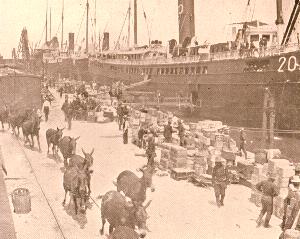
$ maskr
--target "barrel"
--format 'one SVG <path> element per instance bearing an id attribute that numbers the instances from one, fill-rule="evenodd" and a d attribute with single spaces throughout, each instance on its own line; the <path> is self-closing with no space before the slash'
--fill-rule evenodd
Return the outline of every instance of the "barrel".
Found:
<path id="1" fill-rule="evenodd" d="M 31 200 L 29 190 L 25 188 L 18 188 L 14 190 L 12 194 L 12 201 L 14 208 L 14 212 L 17 214 L 26 214 L 30 212 L 31 210 Z"/>
<path id="2" fill-rule="evenodd" d="M 285 231 L 284 235 L 284 239 L 299 239 L 300 237 L 300 231 L 292 229 L 289 229 Z"/>

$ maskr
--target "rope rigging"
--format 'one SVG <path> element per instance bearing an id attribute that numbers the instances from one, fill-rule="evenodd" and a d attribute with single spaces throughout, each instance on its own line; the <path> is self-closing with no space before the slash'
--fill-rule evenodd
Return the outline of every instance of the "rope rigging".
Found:
<path id="1" fill-rule="evenodd" d="M 124 26 L 126 22 L 127 18 L 129 14 L 129 8 L 128 8 L 124 21 L 122 27 L 117 41 L 115 45 L 115 49 L 114 47 L 115 51 L 119 45 L 120 38 L 123 31 Z"/>
<path id="2" fill-rule="evenodd" d="M 86 9 L 85 9 L 83 14 L 82 17 L 80 25 L 77 33 L 76 42 L 75 44 L 77 45 L 78 41 L 78 39 L 81 28 L 84 18 L 84 17 L 86 13 Z"/>
<path id="3" fill-rule="evenodd" d="M 142 5 L 143 13 L 145 20 L 147 28 L 149 43 L 150 46 L 151 38 L 151 37 L 149 29 L 149 25 L 148 21 L 144 8 L 143 0 L 141 0 Z"/>

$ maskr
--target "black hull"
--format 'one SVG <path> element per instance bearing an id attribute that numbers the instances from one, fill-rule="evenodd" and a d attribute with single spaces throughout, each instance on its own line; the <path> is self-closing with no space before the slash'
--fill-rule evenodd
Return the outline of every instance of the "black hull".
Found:
<path id="1" fill-rule="evenodd" d="M 116 81 L 122 81 L 126 84 L 142 81 L 147 77 L 151 79 L 149 83 L 135 88 L 136 91 L 155 92 L 160 92 L 163 97 L 183 95 L 185 97 L 191 97 L 201 118 L 221 120 L 227 124 L 232 125 L 248 127 L 261 127 L 262 123 L 264 108 L 264 98 L 268 87 L 275 101 L 275 113 L 276 127 L 282 129 L 299 129 L 300 97 L 300 88 L 298 80 L 300 77 L 299 65 L 300 61 L 300 55 L 299 51 L 279 55 L 259 58 L 251 58 L 231 60 L 209 61 L 200 61 L 195 63 L 167 64 L 146 64 L 140 65 L 99 62 L 91 61 L 89 69 L 93 79 L 102 84 L 111 84 Z M 201 72 L 193 74 L 159 74 L 158 69 L 162 68 L 177 69 L 189 67 L 191 69 L 196 67 L 201 66 Z M 136 73 L 128 73 L 128 68 L 139 68 Z M 150 67 L 152 70 L 151 75 L 141 74 L 142 69 L 149 72 Z M 203 69 L 207 69 L 204 73 Z"/>

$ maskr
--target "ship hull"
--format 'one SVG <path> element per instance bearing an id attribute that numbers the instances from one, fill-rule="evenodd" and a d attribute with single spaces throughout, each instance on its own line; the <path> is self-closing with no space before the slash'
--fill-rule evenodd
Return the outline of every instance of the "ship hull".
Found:
<path id="1" fill-rule="evenodd" d="M 109 63 L 98 61 L 91 61 L 89 68 L 92 79 L 102 84 L 111 84 L 116 81 L 122 81 L 126 84 L 142 81 L 146 78 L 151 78 L 151 82 L 138 87 L 134 90 L 150 92 L 160 92 L 162 96 L 166 97 L 179 95 L 192 98 L 201 118 L 208 118 L 217 120 L 221 120 L 228 124 L 232 125 L 252 127 L 261 127 L 263 118 L 264 106 L 264 99 L 267 93 L 267 87 L 270 91 L 275 101 L 275 114 L 276 126 L 283 129 L 291 129 L 299 128 L 298 122 L 300 105 L 300 101 L 299 97 L 300 89 L 298 79 L 300 79 L 299 62 L 300 64 L 300 51 L 293 52 L 274 56 L 255 58 L 248 58 L 232 60 L 208 61 L 200 61 L 195 63 L 161 64 L 142 64 L 138 65 L 132 64 Z M 169 73 L 173 70 L 178 68 L 177 74 L 161 74 L 161 68 L 168 69 Z M 189 68 L 188 74 L 178 74 L 181 68 L 185 69 Z M 201 70 L 197 73 L 197 67 Z M 190 69 L 194 68 L 194 74 Z"/>

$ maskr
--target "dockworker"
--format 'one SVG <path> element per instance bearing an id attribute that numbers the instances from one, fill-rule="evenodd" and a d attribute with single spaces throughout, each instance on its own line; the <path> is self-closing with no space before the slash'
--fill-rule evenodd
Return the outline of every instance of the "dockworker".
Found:
<path id="1" fill-rule="evenodd" d="M 68 99 L 68 96 L 67 98 L 66 96 L 65 101 L 62 106 L 61 109 L 64 113 L 65 117 L 65 121 L 67 121 L 67 112 L 70 106 Z"/>
<path id="2" fill-rule="evenodd" d="M 212 176 L 212 182 L 214 189 L 216 199 L 217 207 L 224 206 L 224 202 L 226 191 L 227 186 L 229 183 L 229 176 L 228 171 L 226 167 L 226 161 L 224 158 L 218 157 L 217 157 L 215 161 L 215 165 L 213 169 Z"/>
<path id="3" fill-rule="evenodd" d="M 279 195 L 279 188 L 276 186 L 274 182 L 276 178 L 276 174 L 270 174 L 268 179 L 261 182 L 256 185 L 256 189 L 263 193 L 261 200 L 262 206 L 262 208 L 260 214 L 257 220 L 256 220 L 258 228 L 262 223 L 262 219 L 265 214 L 266 214 L 264 225 L 265 229 L 271 227 L 269 223 L 273 212 L 273 198 Z"/>
<path id="4" fill-rule="evenodd" d="M 50 110 L 50 103 L 48 99 L 46 98 L 43 104 L 43 107 L 42 108 L 45 116 L 45 120 L 47 123 L 48 119 L 48 118 Z"/>
<path id="5" fill-rule="evenodd" d="M 145 148 L 145 143 L 144 136 L 147 132 L 147 130 L 145 126 L 140 126 L 140 128 L 138 132 L 138 140 L 139 140 L 138 144 L 139 148 Z"/>
<path id="6" fill-rule="evenodd" d="M 155 146 L 155 139 L 153 134 L 151 133 L 148 134 L 147 144 L 146 155 L 148 160 L 147 165 L 148 166 L 154 167 L 154 158 L 156 157 Z"/>
<path id="7" fill-rule="evenodd" d="M 247 158 L 247 152 L 245 148 L 246 141 L 246 137 L 245 132 L 243 127 L 240 131 L 240 145 L 239 150 L 242 154 L 243 151 L 245 158 L 246 160 Z"/>
<path id="8" fill-rule="evenodd" d="M 164 128 L 164 134 L 165 140 L 167 143 L 171 143 L 172 141 L 172 136 L 173 130 L 171 124 L 171 120 L 169 120 L 168 123 Z"/>
<path id="9" fill-rule="evenodd" d="M 298 182 L 295 182 L 295 176 L 297 176 L 299 177 L 300 175 L 300 164 L 296 164 L 295 167 L 295 174 L 296 175 L 289 178 L 288 187 L 289 192 L 287 196 L 284 200 L 284 209 L 283 218 L 281 226 L 282 230 L 284 230 L 286 222 L 287 207 L 290 205 L 292 197 L 293 197 L 293 191 L 294 193 L 297 189 L 298 191 Z"/>
<path id="10" fill-rule="evenodd" d="M 128 130 L 129 126 L 128 124 L 128 120 L 127 116 L 124 116 L 123 129 L 123 143 L 126 144 L 128 143 Z"/>
<path id="11" fill-rule="evenodd" d="M 119 126 L 119 130 L 122 130 L 123 120 L 123 114 L 122 105 L 123 104 L 119 103 L 117 108 L 118 122 Z"/>
<path id="12" fill-rule="evenodd" d="M 185 130 L 184 126 L 183 125 L 181 120 L 179 118 L 178 123 L 178 134 L 180 141 L 180 146 L 184 146 Z"/>

